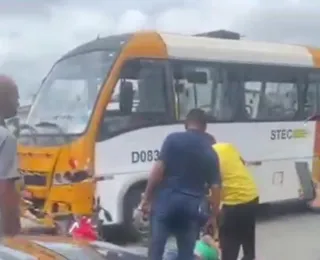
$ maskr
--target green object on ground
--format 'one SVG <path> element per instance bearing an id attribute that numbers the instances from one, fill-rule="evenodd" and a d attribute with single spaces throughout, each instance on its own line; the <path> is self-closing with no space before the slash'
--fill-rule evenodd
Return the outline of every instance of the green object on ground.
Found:
<path id="1" fill-rule="evenodd" d="M 202 258 L 202 260 L 219 260 L 219 254 L 217 249 L 213 247 L 210 246 L 203 241 L 200 240 L 196 242 L 196 247 L 195 245 L 194 253 Z"/>

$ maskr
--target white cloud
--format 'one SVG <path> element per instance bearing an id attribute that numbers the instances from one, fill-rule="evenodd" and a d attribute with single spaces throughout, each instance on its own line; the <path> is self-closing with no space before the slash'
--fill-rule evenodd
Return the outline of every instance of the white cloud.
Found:
<path id="1" fill-rule="evenodd" d="M 1 49 L 0 56 L 0 67 L 2 66 L 7 58 L 11 51 L 10 44 L 8 39 L 2 39 L 4 40 L 0 41 L 0 51 Z"/>
<path id="2" fill-rule="evenodd" d="M 278 0 L 277 5 L 271 3 L 277 0 L 265 1 L 255 8 L 237 24 L 236 28 L 243 32 L 248 37 L 260 40 L 277 41 L 290 43 L 309 44 L 319 46 L 320 40 L 320 35 L 317 33 L 320 29 L 320 22 L 319 18 L 320 10 L 320 2 L 314 1 L 283 0 L 281 1 Z"/>
<path id="3" fill-rule="evenodd" d="M 138 29 L 145 29 L 147 24 L 148 16 L 140 11 L 138 10 L 126 10 L 120 17 L 118 22 L 115 27 L 115 31 L 119 33 L 128 32 L 132 32 Z"/>
<path id="4" fill-rule="evenodd" d="M 64 53 L 77 45 L 96 38 L 98 34 L 102 36 L 142 29 L 157 29 L 163 31 L 185 33 L 190 34 L 223 28 L 237 30 L 250 38 L 266 40 L 311 43 L 316 44 L 320 42 L 320 37 L 317 33 L 320 28 L 320 21 L 318 17 L 320 10 L 320 4 L 315 1 L 289 0 L 244 0 L 240 1 L 228 0 L 177 0 L 173 1 L 165 0 L 120 0 L 116 1 L 104 0 L 52 0 L 42 1 L 36 0 L 25 2 L 17 0 L 6 1 L 0 0 L 0 72 L 12 75 L 17 81 L 26 95 L 33 91 L 38 83 L 48 71 L 53 63 L 57 59 Z"/>

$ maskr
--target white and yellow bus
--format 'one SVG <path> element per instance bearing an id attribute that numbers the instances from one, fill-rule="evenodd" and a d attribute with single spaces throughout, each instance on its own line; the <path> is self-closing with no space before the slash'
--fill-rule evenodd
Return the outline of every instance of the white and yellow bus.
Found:
<path id="1" fill-rule="evenodd" d="M 309 47 L 241 40 L 232 40 L 149 32 L 138 32 L 97 39 L 79 46 L 66 54 L 55 63 L 42 85 L 28 116 L 26 124 L 22 125 L 19 150 L 21 170 L 24 176 L 29 198 L 39 210 L 61 217 L 70 214 L 85 215 L 92 214 L 97 205 L 102 230 L 119 226 L 126 227 L 126 234 L 135 237 L 140 233 L 132 226 L 132 211 L 136 206 L 144 189 L 151 165 L 158 157 L 160 145 L 168 133 L 184 130 L 183 121 L 189 109 L 196 107 L 204 109 L 212 119 L 207 130 L 219 140 L 231 142 L 238 146 L 250 166 L 259 185 L 261 204 L 301 198 L 311 200 L 314 192 L 310 181 L 318 182 L 320 175 L 317 159 L 320 153 L 320 124 L 317 120 L 320 109 L 320 51 Z M 103 180 L 96 183 L 84 181 L 93 176 Z M 36 217 L 44 217 L 43 212 Z"/>

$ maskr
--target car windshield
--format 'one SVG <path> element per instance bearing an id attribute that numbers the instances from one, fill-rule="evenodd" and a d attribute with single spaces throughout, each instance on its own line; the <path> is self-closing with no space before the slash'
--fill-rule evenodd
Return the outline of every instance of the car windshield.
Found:
<path id="1" fill-rule="evenodd" d="M 107 51 L 94 51 L 66 58 L 58 62 L 53 68 L 43 83 L 35 101 L 31 109 L 26 123 L 36 129 L 45 128 L 53 130 L 57 130 L 66 134 L 81 134 L 86 128 L 93 110 L 98 94 L 103 82 L 111 67 L 115 59 L 115 52 Z"/>

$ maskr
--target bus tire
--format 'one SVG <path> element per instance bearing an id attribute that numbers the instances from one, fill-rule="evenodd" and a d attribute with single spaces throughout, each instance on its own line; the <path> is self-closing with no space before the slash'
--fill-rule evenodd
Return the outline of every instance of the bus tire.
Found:
<path id="1" fill-rule="evenodd" d="M 123 234 L 121 227 L 121 225 L 105 225 L 103 224 L 103 220 L 99 219 L 99 215 L 105 213 L 103 209 L 100 208 L 100 206 L 99 205 L 100 210 L 100 211 L 96 212 L 94 222 L 93 222 L 97 227 L 98 236 L 102 241 L 120 244 L 122 244 L 124 239 L 122 234 Z M 102 209 L 102 213 L 101 211 Z"/>
<path id="2" fill-rule="evenodd" d="M 123 204 L 124 208 L 123 209 L 123 213 L 124 221 L 123 225 L 124 229 L 124 234 L 126 234 L 126 238 L 131 242 L 136 242 L 140 241 L 144 239 L 144 235 L 134 226 L 133 221 L 133 213 L 134 211 L 137 207 L 140 202 L 141 198 L 141 195 L 144 191 L 145 187 L 145 183 L 140 183 L 142 184 L 135 185 L 129 189 L 129 190 L 125 196 Z"/>
<path id="3" fill-rule="evenodd" d="M 120 226 L 109 226 L 99 225 L 98 228 L 98 234 L 101 239 L 106 242 L 109 242 L 117 244 L 121 244 L 125 243 L 124 239 L 122 234 L 123 234 L 122 230 Z"/>

